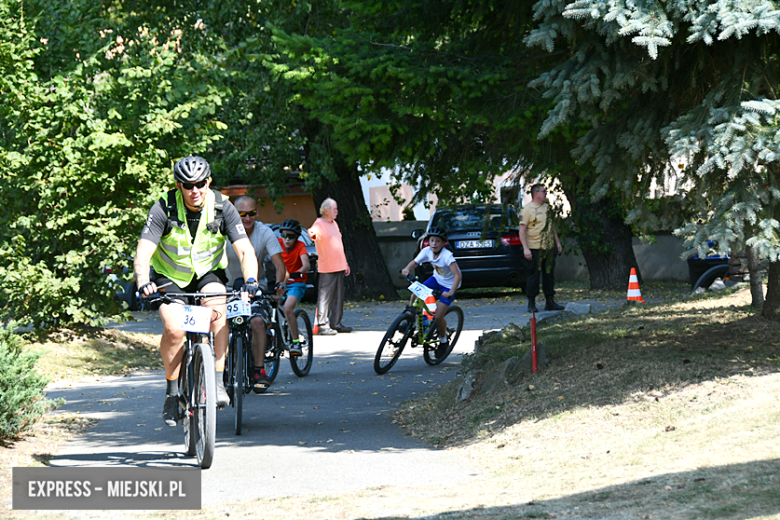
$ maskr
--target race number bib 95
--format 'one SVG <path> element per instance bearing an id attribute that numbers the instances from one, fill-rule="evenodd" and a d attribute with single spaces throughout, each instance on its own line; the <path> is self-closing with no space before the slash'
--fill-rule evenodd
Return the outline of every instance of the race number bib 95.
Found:
<path id="1" fill-rule="evenodd" d="M 179 323 L 179 329 L 189 332 L 200 333 L 209 333 L 212 314 L 212 309 L 208 307 L 194 306 L 185 305 L 180 307 L 182 308 Z"/>
<path id="2" fill-rule="evenodd" d="M 227 303 L 227 319 L 231 319 L 237 316 L 251 316 L 251 307 L 249 303 L 239 300 L 238 300 Z"/>

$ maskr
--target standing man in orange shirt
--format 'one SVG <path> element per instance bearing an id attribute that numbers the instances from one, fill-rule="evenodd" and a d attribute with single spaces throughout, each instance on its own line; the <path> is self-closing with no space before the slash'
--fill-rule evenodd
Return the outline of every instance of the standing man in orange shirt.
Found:
<path id="1" fill-rule="evenodd" d="M 344 302 L 344 277 L 350 275 L 350 268 L 347 262 L 342 240 L 342 235 L 336 220 L 338 213 L 338 207 L 335 200 L 328 198 L 321 203 L 320 211 L 321 217 L 316 219 L 308 231 L 310 237 L 314 240 L 318 256 L 318 282 L 317 325 L 319 329 L 318 335 L 332 335 L 351 332 L 352 328 L 341 325 Z"/>

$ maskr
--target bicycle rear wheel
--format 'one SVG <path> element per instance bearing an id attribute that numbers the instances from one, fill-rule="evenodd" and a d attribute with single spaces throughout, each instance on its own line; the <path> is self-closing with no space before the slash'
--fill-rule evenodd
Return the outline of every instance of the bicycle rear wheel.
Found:
<path id="1" fill-rule="evenodd" d="M 458 340 L 462 330 L 464 317 L 462 309 L 455 305 L 451 305 L 448 309 L 445 316 L 448 344 L 447 348 L 442 350 L 437 355 L 436 351 L 439 347 L 439 334 L 436 325 L 432 323 L 432 330 L 431 339 L 426 341 L 423 353 L 423 357 L 426 363 L 430 365 L 437 365 L 444 361 L 452 351 Z"/>
<path id="2" fill-rule="evenodd" d="M 415 329 L 415 314 L 405 311 L 394 320 L 382 340 L 375 356 L 374 365 L 374 369 L 377 374 L 383 374 L 390 370 L 399 358 L 409 338 L 413 333 Z"/>
<path id="3" fill-rule="evenodd" d="M 235 435 L 241 435 L 242 427 L 242 422 L 243 402 L 245 383 L 245 365 L 244 367 L 245 354 L 244 349 L 248 348 L 245 342 L 246 338 L 243 334 L 238 334 L 233 338 L 235 339 L 231 356 L 234 361 L 232 377 L 234 402 L 235 408 Z"/>
<path id="4" fill-rule="evenodd" d="M 306 311 L 302 309 L 296 309 L 294 313 L 299 332 L 298 337 L 300 340 L 300 345 L 302 352 L 302 356 L 291 356 L 290 361 L 293 372 L 300 377 L 304 377 L 309 373 L 313 360 L 313 337 L 311 321 Z"/>
<path id="5" fill-rule="evenodd" d="M 196 449 L 199 466 L 203 469 L 208 469 L 212 464 L 215 446 L 216 428 L 216 387 L 214 358 L 210 345 L 203 343 L 199 343 L 194 346 L 196 355 L 194 362 L 195 371 L 194 382 L 194 428 Z"/>
<path id="6" fill-rule="evenodd" d="M 277 323 L 267 324 L 268 336 L 268 342 L 266 348 L 264 363 L 266 374 L 270 382 L 274 381 L 279 371 L 281 353 L 284 349 L 281 329 Z"/>

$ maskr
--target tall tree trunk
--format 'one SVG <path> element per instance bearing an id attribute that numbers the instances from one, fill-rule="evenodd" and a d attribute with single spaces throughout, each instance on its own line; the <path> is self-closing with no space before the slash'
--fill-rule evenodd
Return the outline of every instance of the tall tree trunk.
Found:
<path id="1" fill-rule="evenodd" d="M 334 164 L 337 176 L 336 181 L 326 181 L 312 192 L 316 209 L 327 198 L 333 198 L 338 204 L 338 214 L 337 221 L 342 234 L 345 251 L 351 274 L 345 278 L 345 297 L 349 299 L 364 298 L 378 298 L 397 299 L 397 291 L 391 279 L 378 242 L 369 211 L 365 204 L 357 167 L 353 164 L 348 164 L 342 160 L 336 160 Z"/>
<path id="2" fill-rule="evenodd" d="M 755 308 L 761 308 L 764 303 L 763 284 L 762 275 L 760 267 L 760 260 L 756 254 L 755 248 L 751 246 L 746 246 L 746 252 L 747 256 L 750 281 L 751 299 L 751 306 Z"/>
<path id="3" fill-rule="evenodd" d="M 765 318 L 776 321 L 780 319 L 780 259 L 777 258 L 769 263 L 768 274 L 768 285 L 762 313 Z M 773 162 L 767 169 L 768 173 L 768 182 L 770 186 L 777 186 L 780 181 L 780 166 Z M 780 206 L 777 200 L 772 196 L 765 208 L 770 218 L 777 219 L 780 217 Z M 751 287 L 753 275 L 751 272 Z"/>
<path id="4" fill-rule="evenodd" d="M 641 278 L 632 244 L 633 233 L 630 227 L 624 223 L 624 210 L 619 200 L 608 196 L 596 203 L 590 202 L 588 195 L 578 197 L 576 193 L 571 195 L 567 192 L 568 201 L 576 201 L 572 204 L 572 218 L 575 223 L 575 237 L 584 257 L 589 272 L 591 289 L 616 289 L 627 288 L 631 267 L 636 268 L 640 283 Z"/>
<path id="5" fill-rule="evenodd" d="M 322 202 L 327 198 L 333 198 L 338 204 L 337 221 L 342 235 L 345 252 L 350 269 L 350 276 L 345 277 L 345 298 L 350 299 L 375 298 L 398 299 L 398 293 L 391 279 L 383 256 L 380 249 L 369 211 L 365 204 L 356 164 L 347 162 L 341 153 L 331 147 L 329 128 L 315 119 L 307 119 L 301 130 L 306 139 L 304 147 L 304 160 L 309 164 L 309 168 L 321 168 L 323 164 L 332 167 L 333 174 L 325 175 L 321 171 L 314 174 L 319 177 L 313 182 L 311 189 L 315 207 L 318 212 Z"/>
<path id="6" fill-rule="evenodd" d="M 780 320 L 780 260 L 770 262 L 768 272 L 768 284 L 767 291 L 762 313 L 765 318 L 772 320 Z M 752 273 L 751 275 L 751 286 L 752 284 Z"/>

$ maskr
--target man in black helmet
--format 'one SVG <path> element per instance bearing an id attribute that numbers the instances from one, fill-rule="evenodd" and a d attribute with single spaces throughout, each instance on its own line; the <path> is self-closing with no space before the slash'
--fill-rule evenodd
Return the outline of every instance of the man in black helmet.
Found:
<path id="1" fill-rule="evenodd" d="M 189 156 L 178 161 L 174 167 L 175 189 L 168 191 L 151 207 L 138 244 L 133 267 L 140 293 L 146 298 L 164 286 L 167 294 L 175 298 L 176 294 L 196 292 L 213 293 L 224 293 L 227 279 L 225 271 L 228 262 L 226 252 L 226 237 L 230 240 L 240 261 L 246 284 L 242 290 L 251 294 L 256 293 L 258 267 L 254 252 L 235 207 L 219 192 L 210 190 L 210 166 L 203 157 Z M 179 417 L 177 382 L 182 359 L 185 331 L 177 329 L 179 306 L 164 304 L 159 309 L 164 328 L 160 346 L 167 384 L 163 418 L 166 425 L 175 426 Z M 217 405 L 221 408 L 227 405 L 229 400 L 223 381 L 223 375 L 228 338 L 224 297 L 215 297 L 204 303 L 216 311 L 217 319 L 211 322 L 211 330 L 214 334 L 216 359 Z M 150 279 L 150 264 L 154 269 L 154 278 Z"/>

